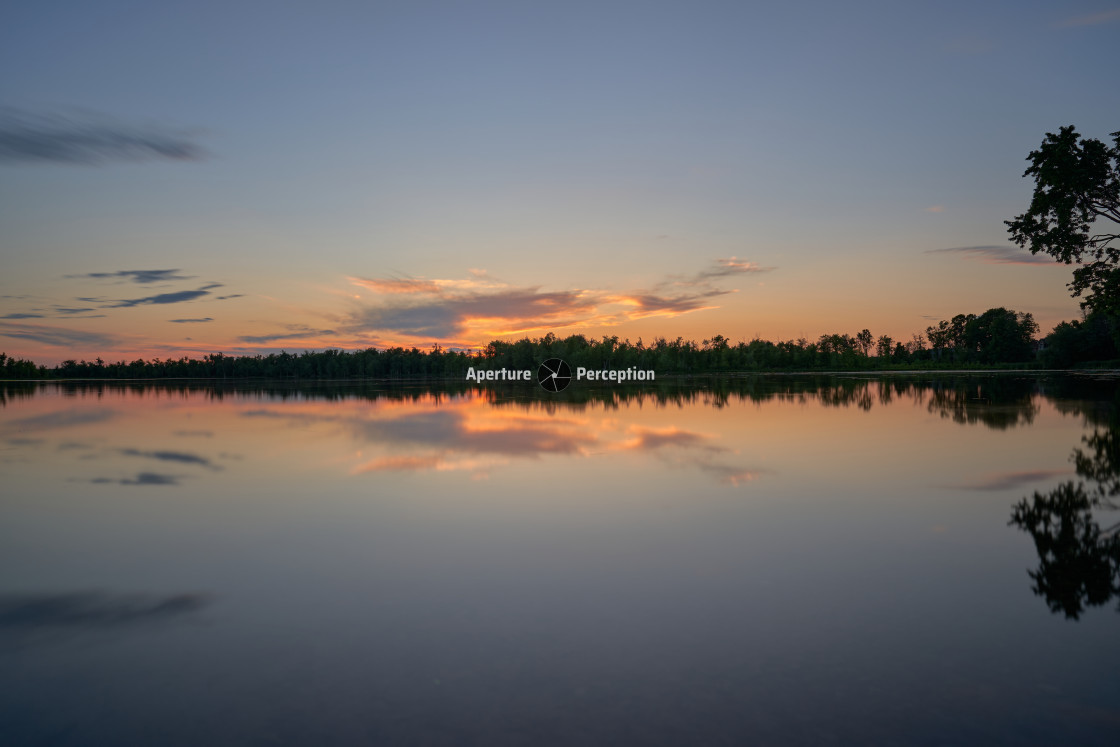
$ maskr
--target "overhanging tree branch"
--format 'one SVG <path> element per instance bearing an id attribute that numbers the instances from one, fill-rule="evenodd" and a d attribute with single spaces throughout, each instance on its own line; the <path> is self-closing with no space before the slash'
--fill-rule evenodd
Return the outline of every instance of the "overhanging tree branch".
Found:
<path id="1" fill-rule="evenodd" d="M 1094 139 L 1082 139 L 1073 126 L 1061 127 L 1058 133 L 1047 133 L 1040 148 L 1028 154 L 1029 166 L 1022 175 L 1035 178 L 1035 188 L 1028 211 L 1005 223 L 1013 241 L 1033 254 L 1044 253 L 1065 264 L 1082 263 L 1083 258 L 1090 257 L 1094 260 L 1076 269 L 1069 287 L 1074 297 L 1086 294 L 1082 306 L 1088 310 L 1120 315 L 1120 253 L 1110 245 L 1120 234 L 1104 232 L 1089 233 L 1098 221 L 1109 221 L 1120 224 L 1120 130 L 1111 134 L 1116 145 L 1111 146 Z"/>

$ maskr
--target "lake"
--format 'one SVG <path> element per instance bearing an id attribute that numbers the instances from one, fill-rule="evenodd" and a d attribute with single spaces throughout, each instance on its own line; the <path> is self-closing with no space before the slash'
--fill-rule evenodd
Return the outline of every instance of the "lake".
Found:
<path id="1" fill-rule="evenodd" d="M 640 386 L 573 386 L 555 395 L 529 383 L 491 386 L 387 384 L 56 383 L 0 385 L 0 743 L 15 745 L 686 744 L 1024 743 L 1115 744 L 1120 723 L 1120 509 L 1120 379 L 1104 375 L 951 374 L 882 376 L 763 376 L 650 382 Z"/>

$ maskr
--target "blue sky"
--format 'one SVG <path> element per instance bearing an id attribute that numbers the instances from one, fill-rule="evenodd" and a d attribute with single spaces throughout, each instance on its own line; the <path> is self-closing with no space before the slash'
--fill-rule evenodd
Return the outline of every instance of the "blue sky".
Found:
<path id="1" fill-rule="evenodd" d="M 106 3 L 9 4 L 0 28 L 0 218 L 0 318 L 0 348 L 46 361 L 100 351 L 152 355 L 259 349 L 388 344 L 477 344 L 496 334 L 566 333 L 790 338 L 861 329 L 905 338 L 939 318 L 1001 305 L 1035 313 L 1045 328 L 1079 313 L 1066 288 L 1070 268 L 1011 261 L 1003 222 L 1025 209 L 1032 185 L 1021 177 L 1027 155 L 1047 132 L 1072 123 L 1086 136 L 1103 138 L 1120 127 L 1112 53 L 1120 24 L 1116 3 L 647 3 Z M 16 131 L 74 144 L 74 132 L 123 135 L 128 147 L 101 140 L 80 152 L 28 152 Z M 175 279 L 141 285 L 120 270 L 173 270 Z M 406 292 L 383 281 L 418 281 Z M 181 300 L 119 304 L 159 296 Z"/>

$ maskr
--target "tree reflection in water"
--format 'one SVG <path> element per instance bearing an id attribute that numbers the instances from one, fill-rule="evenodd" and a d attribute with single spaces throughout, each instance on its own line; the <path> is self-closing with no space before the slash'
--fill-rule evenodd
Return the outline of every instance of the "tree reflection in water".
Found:
<path id="1" fill-rule="evenodd" d="M 1040 558 L 1038 569 L 1028 572 L 1033 581 L 1032 590 L 1044 598 L 1053 612 L 1063 612 L 1067 618 L 1078 619 L 1087 606 L 1102 606 L 1115 595 L 1120 596 L 1120 539 L 1115 528 L 1103 531 L 1091 512 L 1099 504 L 1086 492 L 1084 483 L 1070 481 L 1045 494 L 1036 492 L 1030 500 L 1024 499 L 1014 507 L 1010 523 L 1031 534 Z"/>
<path id="2" fill-rule="evenodd" d="M 1024 498 L 1013 509 L 1010 524 L 1028 532 L 1033 539 L 1039 556 L 1039 568 L 1028 572 L 1033 582 L 1032 589 L 1036 595 L 1043 597 L 1052 612 L 1063 612 L 1068 619 L 1078 620 L 1087 607 L 1105 605 L 1115 596 L 1120 598 L 1120 522 L 1102 530 L 1094 512 L 1117 510 L 1116 496 L 1120 494 L 1120 435 L 1115 408 L 1110 412 L 1091 434 L 1083 437 L 1084 448 L 1075 448 L 1070 460 L 1074 463 L 1079 480 L 1067 482 L 1046 493 L 1035 492 L 1030 499 Z M 1091 421 L 1101 414 L 1090 412 L 1085 415 Z"/>
<path id="3" fill-rule="evenodd" d="M 1039 567 L 1029 572 L 1034 592 L 1045 599 L 1051 610 L 1077 620 L 1087 607 L 1101 606 L 1120 595 L 1120 522 L 1103 529 L 1097 519 L 1120 504 L 1120 388 L 1114 375 L 991 374 L 968 372 L 928 372 L 890 375 L 832 374 L 669 377 L 644 386 L 573 386 L 561 393 L 546 393 L 538 387 L 503 384 L 483 386 L 463 381 L 395 381 L 383 380 L 294 382 L 261 380 L 225 382 L 204 380 L 0 382 L 0 408 L 45 391 L 68 398 L 83 395 L 128 392 L 140 397 L 180 397 L 201 393 L 210 400 L 279 402 L 350 401 L 374 403 L 444 403 L 475 397 L 492 410 L 533 414 L 577 413 L 590 408 L 710 406 L 718 409 L 737 402 L 818 402 L 822 407 L 870 410 L 905 399 L 925 407 L 931 415 L 965 426 L 980 426 L 1001 431 L 1031 425 L 1046 399 L 1062 414 L 1084 417 L 1093 430 L 1071 456 L 1078 478 L 1014 505 L 1009 523 L 1032 535 L 1039 557 Z M 446 467 L 453 456 L 458 466 L 476 462 L 482 456 L 534 455 L 548 453 L 580 453 L 583 434 L 542 421 L 506 423 L 503 428 L 469 429 L 459 412 L 423 412 L 387 423 L 357 415 L 344 418 L 366 441 L 429 445 L 429 432 L 440 434 L 430 453 L 379 456 L 355 468 L 358 472 Z M 628 433 L 623 446 L 653 450 L 673 444 L 700 450 L 673 463 L 691 465 L 734 485 L 752 478 L 755 472 L 711 458 L 718 450 L 679 430 L 638 430 Z M 260 416 L 274 413 L 255 411 L 244 414 Z"/>

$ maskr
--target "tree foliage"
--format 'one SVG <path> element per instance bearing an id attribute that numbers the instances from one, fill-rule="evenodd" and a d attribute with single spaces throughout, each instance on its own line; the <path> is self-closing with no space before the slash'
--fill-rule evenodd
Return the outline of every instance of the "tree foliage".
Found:
<path id="1" fill-rule="evenodd" d="M 1020 313 L 999 307 L 988 310 L 979 316 L 972 314 L 958 314 L 948 321 L 944 320 L 927 328 L 926 334 L 937 360 L 947 356 L 956 361 L 986 363 L 1011 362 L 1025 362 L 1035 358 L 1033 337 L 1038 331 L 1038 326 L 1030 313 Z"/>
<path id="2" fill-rule="evenodd" d="M 1069 286 L 1075 297 L 1085 296 L 1081 306 L 1088 311 L 1102 311 L 1112 314 L 1120 313 L 1120 249 L 1116 225 L 1120 225 L 1120 131 L 1112 133 L 1114 146 L 1089 138 L 1082 139 L 1073 126 L 1061 127 L 1058 133 L 1047 133 L 1041 147 L 1028 155 L 1030 165 L 1022 176 L 1034 177 L 1035 187 L 1028 211 L 1005 223 L 1014 243 L 1035 253 L 1045 253 L 1066 264 L 1078 263 Z"/>
<path id="3" fill-rule="evenodd" d="M 32 361 L 11 357 L 4 353 L 0 352 L 0 378 L 9 379 L 26 379 L 45 378 L 50 374 L 45 367 L 36 366 Z"/>
<path id="4" fill-rule="evenodd" d="M 1115 343 L 1120 337 L 1120 318 L 1102 313 L 1091 313 L 1083 319 L 1059 323 L 1045 339 L 1045 346 L 1040 355 L 1042 364 L 1048 368 L 1067 368 L 1078 363 L 1093 361 L 1110 361 L 1120 358 L 1120 350 Z"/>

